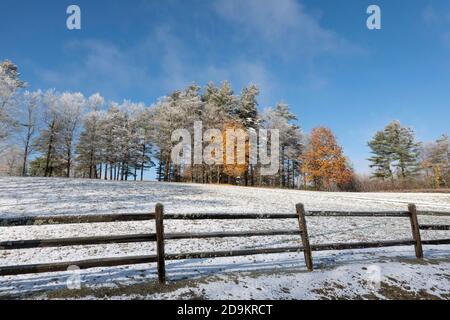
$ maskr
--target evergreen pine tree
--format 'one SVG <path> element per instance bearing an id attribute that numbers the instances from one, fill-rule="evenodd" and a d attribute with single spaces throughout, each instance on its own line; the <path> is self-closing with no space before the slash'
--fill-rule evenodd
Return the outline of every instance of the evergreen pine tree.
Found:
<path id="1" fill-rule="evenodd" d="M 259 90 L 254 84 L 249 87 L 243 89 L 240 98 L 239 103 L 237 104 L 234 112 L 237 117 L 246 128 L 257 128 L 258 122 L 258 109 L 257 111 L 258 106 L 257 97 L 259 94 Z"/>
<path id="2" fill-rule="evenodd" d="M 368 160 L 372 162 L 371 167 L 376 169 L 373 176 L 377 178 L 388 179 L 394 179 L 394 173 L 401 179 L 406 179 L 416 174 L 419 169 L 419 150 L 420 144 L 415 141 L 415 135 L 413 129 L 402 127 L 399 121 L 393 121 L 385 127 L 383 131 L 377 132 L 372 140 L 368 144 L 372 150 L 373 156 Z"/>
<path id="3" fill-rule="evenodd" d="M 375 169 L 373 176 L 385 180 L 394 178 L 393 172 L 391 166 L 393 155 L 389 145 L 384 130 L 376 133 L 372 141 L 371 140 L 368 144 L 372 151 L 373 156 L 368 160 L 373 163 L 369 166 Z"/>

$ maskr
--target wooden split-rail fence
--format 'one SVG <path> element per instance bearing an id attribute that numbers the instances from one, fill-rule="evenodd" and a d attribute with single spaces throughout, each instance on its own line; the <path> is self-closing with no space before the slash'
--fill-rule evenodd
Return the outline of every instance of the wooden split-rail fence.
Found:
<path id="1" fill-rule="evenodd" d="M 418 212 L 414 204 L 408 205 L 408 211 L 371 212 L 306 211 L 303 204 L 296 205 L 296 214 L 214 214 L 210 213 L 190 214 L 164 214 L 164 208 L 162 204 L 157 204 L 154 213 L 146 214 L 69 215 L 40 217 L 21 217 L 0 219 L 0 233 L 2 227 L 65 224 L 104 223 L 155 220 L 156 233 L 113 236 L 106 236 L 54 239 L 8 241 L 0 242 L 0 250 L 13 250 L 38 248 L 78 246 L 110 244 L 156 242 L 156 255 L 119 257 L 52 263 L 27 265 L 5 266 L 0 266 L 0 276 L 67 271 L 72 266 L 82 269 L 156 263 L 159 282 L 166 283 L 166 260 L 181 260 L 283 253 L 303 252 L 307 269 L 313 272 L 313 263 L 312 252 L 317 251 L 358 249 L 403 246 L 414 246 L 417 259 L 423 259 L 423 245 L 439 245 L 450 244 L 450 238 L 435 240 L 422 240 L 420 230 L 450 231 L 450 225 L 420 225 L 418 221 L 418 215 L 439 216 L 450 216 L 450 213 L 438 212 Z M 412 238 L 404 240 L 319 244 L 311 245 L 309 239 L 306 217 L 353 217 L 388 218 L 410 218 Z M 220 251 L 212 251 L 181 253 L 174 254 L 165 252 L 165 242 L 171 240 L 276 236 L 281 235 L 294 235 L 299 236 L 299 246 Z M 250 220 L 253 219 L 297 219 L 299 229 L 291 230 L 243 231 L 195 233 L 164 233 L 164 220 Z"/>

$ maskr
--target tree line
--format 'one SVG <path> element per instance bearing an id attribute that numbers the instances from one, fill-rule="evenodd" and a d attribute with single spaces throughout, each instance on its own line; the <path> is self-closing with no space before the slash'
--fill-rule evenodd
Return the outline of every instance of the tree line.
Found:
<path id="1" fill-rule="evenodd" d="M 204 87 L 191 85 L 184 89 L 175 91 L 148 106 L 142 103 L 108 101 L 98 93 L 85 97 L 82 93 L 60 92 L 53 90 L 30 92 L 26 90 L 27 84 L 21 80 L 17 66 L 6 60 L 0 64 L 0 136 L 1 150 L 0 171 L 9 175 L 18 176 L 65 177 L 113 180 L 144 180 L 146 171 L 155 170 L 157 180 L 169 182 L 224 183 L 239 185 L 326 190 L 355 190 L 369 183 L 355 174 L 349 160 L 344 154 L 333 133 L 329 128 L 319 127 L 312 130 L 310 134 L 304 133 L 289 106 L 281 102 L 260 112 L 258 103 L 259 89 L 254 85 L 243 88 L 237 95 L 226 80 L 219 85 L 210 82 Z M 173 131 L 182 128 L 191 130 L 197 120 L 202 122 L 203 130 L 237 128 L 250 130 L 275 129 L 280 131 L 279 169 L 277 174 L 270 176 L 262 176 L 260 166 L 250 164 L 246 153 L 246 164 L 202 165 L 178 165 L 172 162 L 171 155 L 174 144 L 171 137 Z M 393 122 L 382 131 L 378 132 L 369 144 L 373 154 L 370 160 L 375 180 L 394 185 L 397 181 L 426 180 L 429 186 L 444 187 L 449 185 L 448 137 L 444 136 L 435 143 L 423 145 L 415 141 L 414 133 L 411 129 L 402 127 L 399 122 Z"/>
<path id="2" fill-rule="evenodd" d="M 424 188 L 446 188 L 450 187 L 450 143 L 448 135 L 444 134 L 433 142 L 423 143 L 416 140 L 414 130 L 408 127 L 402 126 L 399 121 L 393 121 L 386 126 L 383 130 L 377 132 L 368 144 L 371 150 L 372 155 L 369 159 L 373 173 L 373 177 L 378 184 L 378 188 L 388 189 L 392 188 L 397 189 Z"/>

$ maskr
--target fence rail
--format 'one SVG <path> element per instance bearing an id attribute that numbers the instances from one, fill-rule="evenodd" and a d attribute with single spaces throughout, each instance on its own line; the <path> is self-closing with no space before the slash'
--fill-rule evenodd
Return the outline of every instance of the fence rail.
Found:
<path id="1" fill-rule="evenodd" d="M 98 214 L 47 216 L 32 216 L 0 218 L 0 227 L 30 226 L 69 224 L 100 223 L 122 222 L 145 221 L 155 220 L 155 213 L 123 213 L 121 214 Z M 263 220 L 280 219 L 294 219 L 298 218 L 298 214 L 274 213 L 246 213 L 238 214 L 216 213 L 194 213 L 178 214 L 171 213 L 163 215 L 166 220 L 227 220 L 231 219 L 236 220 L 244 220 L 259 219 Z M 306 217 L 389 217 L 396 218 L 409 217 L 409 211 L 403 211 L 356 212 L 346 211 L 309 211 L 304 213 Z M 450 213 L 445 212 L 423 211 L 418 211 L 417 215 L 442 217 L 445 216 L 450 216 Z"/>
<path id="2" fill-rule="evenodd" d="M 31 226 L 67 224 L 99 223 L 123 222 L 154 220 L 154 214 L 122 214 L 80 215 L 45 216 L 27 217 L 18 217 L 4 218 L 0 219 L 0 227 L 27 226 Z"/>
<path id="3" fill-rule="evenodd" d="M 144 214 L 79 215 L 63 216 L 25 217 L 0 219 L 0 227 L 64 224 L 101 223 L 155 220 L 156 233 L 127 235 L 105 236 L 74 238 L 7 241 L 0 242 L 0 250 L 12 250 L 51 247 L 59 247 L 127 243 L 135 243 L 156 242 L 156 254 L 145 256 L 109 258 L 53 263 L 0 267 L 0 276 L 67 271 L 72 266 L 83 269 L 153 263 L 157 263 L 158 280 L 162 283 L 166 282 L 165 260 L 180 260 L 285 253 L 303 252 L 306 266 L 309 271 L 313 270 L 312 252 L 318 251 L 362 249 L 401 246 L 414 246 L 417 259 L 423 258 L 423 245 L 439 245 L 450 244 L 450 239 L 422 240 L 420 230 L 449 231 L 450 225 L 419 225 L 417 215 L 442 216 L 450 216 L 450 213 L 425 211 L 417 211 L 415 205 L 408 205 L 408 211 L 357 212 L 315 211 L 307 212 L 301 203 L 296 206 L 296 214 L 275 213 L 267 214 L 232 214 L 216 213 L 164 214 L 164 206 L 157 203 L 154 213 Z M 411 224 L 412 238 L 408 239 L 386 241 L 370 242 L 335 243 L 310 245 L 307 224 L 307 217 L 362 217 L 385 218 L 409 218 Z M 212 251 L 171 254 L 165 254 L 165 241 L 171 240 L 273 236 L 288 235 L 300 236 L 298 246 L 238 250 Z M 245 220 L 259 219 L 297 219 L 299 228 L 295 230 L 264 230 L 192 233 L 164 233 L 164 220 Z"/>
<path id="4" fill-rule="evenodd" d="M 450 230 L 450 225 L 421 225 L 420 228 L 422 230 L 443 231 Z"/>

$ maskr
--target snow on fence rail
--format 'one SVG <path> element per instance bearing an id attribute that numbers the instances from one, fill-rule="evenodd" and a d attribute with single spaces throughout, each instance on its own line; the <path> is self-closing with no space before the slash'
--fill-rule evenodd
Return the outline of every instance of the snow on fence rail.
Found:
<path id="1" fill-rule="evenodd" d="M 25 226 L 69 224 L 96 223 L 126 222 L 135 221 L 149 221 L 155 219 L 155 213 L 146 214 L 140 213 L 124 213 L 120 214 L 89 214 L 81 215 L 41 216 L 0 218 L 0 227 Z M 170 220 L 205 220 L 209 219 L 222 220 L 235 219 L 233 220 L 264 219 L 293 219 L 299 217 L 295 214 L 281 214 L 277 213 L 267 214 L 244 214 L 204 213 L 194 213 L 190 214 L 165 214 L 164 218 Z M 409 217 L 409 212 L 393 211 L 367 212 L 339 211 L 309 211 L 305 213 L 305 217 Z M 435 216 L 450 216 L 450 213 L 429 211 L 419 211 L 418 215 Z"/>
<path id="2" fill-rule="evenodd" d="M 395 211 L 367 212 L 305 211 L 303 204 L 298 204 L 296 208 L 297 214 L 216 214 L 212 213 L 190 214 L 164 214 L 164 208 L 162 204 L 157 204 L 154 213 L 146 214 L 75 215 L 67 216 L 52 216 L 8 218 L 0 219 L 0 227 L 86 223 L 103 223 L 154 220 L 156 227 L 156 233 L 113 236 L 11 241 L 0 242 L 0 250 L 11 250 L 37 248 L 94 245 L 120 243 L 156 242 L 156 255 L 97 259 L 54 263 L 0 267 L 0 276 L 66 271 L 71 265 L 83 269 L 153 263 L 157 263 L 158 278 L 161 283 L 166 283 L 165 260 L 179 260 L 224 257 L 297 252 L 303 252 L 306 265 L 309 271 L 313 270 L 312 251 L 359 249 L 414 245 L 417 259 L 423 258 L 423 252 L 422 245 L 433 245 L 450 244 L 450 239 L 431 240 L 421 241 L 420 230 L 450 230 L 450 225 L 419 225 L 417 215 L 450 216 L 450 213 L 423 211 L 417 213 L 416 206 L 412 204 L 408 206 L 408 211 L 402 212 Z M 306 217 L 401 217 L 409 218 L 411 223 L 412 239 L 375 242 L 338 243 L 310 245 L 308 235 Z M 276 236 L 278 235 L 300 235 L 301 246 L 223 251 L 180 253 L 182 254 L 165 254 L 165 240 L 197 239 L 238 237 Z M 180 233 L 174 233 L 164 234 L 164 220 L 206 220 L 281 219 L 297 219 L 299 224 L 299 230 L 240 231 L 236 232 Z"/>

